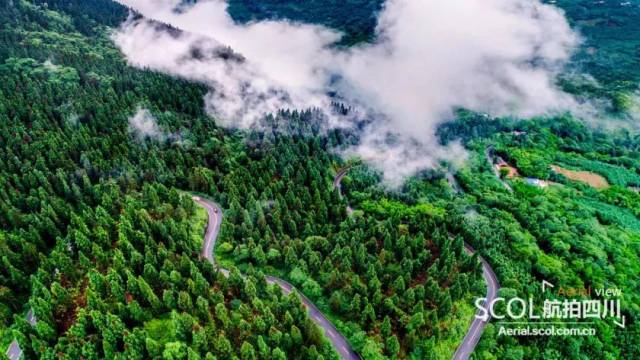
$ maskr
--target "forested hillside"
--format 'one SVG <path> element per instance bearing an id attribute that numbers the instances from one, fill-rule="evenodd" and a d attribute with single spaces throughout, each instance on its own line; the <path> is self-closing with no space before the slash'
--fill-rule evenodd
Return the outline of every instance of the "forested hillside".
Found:
<path id="1" fill-rule="evenodd" d="M 345 36 L 342 42 L 345 46 L 359 42 L 372 40 L 377 21 L 376 16 L 383 4 L 383 0 L 310 0 L 302 2 L 271 0 L 264 1 L 246 0 L 230 0 L 229 5 L 229 12 L 236 21 L 243 22 L 262 19 L 286 19 L 306 23 L 318 23 L 344 32 Z M 193 2 L 193 0 L 188 0 L 184 2 Z"/>
<path id="2" fill-rule="evenodd" d="M 624 328 L 605 320 L 596 322 L 597 334 L 591 337 L 529 337 L 511 338 L 497 335 L 497 327 L 490 327 L 476 351 L 481 358 L 536 358 L 547 359 L 580 358 L 609 359 L 639 356 L 638 340 L 640 336 L 637 275 L 640 271 L 640 213 L 637 208 L 638 198 L 637 185 L 640 180 L 640 135 L 624 130 L 602 132 L 592 129 L 570 118 L 540 119 L 516 122 L 497 120 L 489 126 L 478 116 L 462 116 L 452 127 L 442 128 L 443 138 L 454 133 L 467 136 L 467 146 L 475 151 L 468 167 L 457 175 L 469 204 L 474 204 L 462 231 L 476 238 L 471 243 L 482 249 L 498 274 L 503 288 L 499 291 L 505 298 L 534 296 L 540 303 L 549 295 L 541 294 L 538 280 L 544 279 L 564 288 L 617 288 L 622 290 L 621 304 L 627 322 Z M 494 158 L 500 157 L 517 170 L 517 175 L 510 177 L 504 171 L 498 179 L 486 168 L 490 165 L 486 155 L 488 147 L 494 150 Z M 567 169 L 584 176 L 569 178 L 556 169 Z M 601 176 L 607 185 L 601 186 L 591 180 Z M 500 180 L 511 185 L 512 193 L 499 184 Z M 576 299 L 586 299 L 590 296 L 577 295 Z"/>
<path id="3" fill-rule="evenodd" d="M 204 112 L 204 87 L 159 74 L 130 68 L 108 38 L 108 29 L 127 15 L 125 10 L 108 1 L 80 2 L 3 1 L 1 5 L 0 88 L 2 206 L 0 244 L 2 248 L 1 295 L 2 342 L 5 347 L 15 337 L 27 358 L 63 356 L 67 358 L 213 358 L 335 358 L 335 353 L 294 296 L 284 297 L 251 268 L 283 274 L 328 312 L 366 358 L 417 356 L 432 352 L 439 340 L 448 340 L 443 357 L 450 356 L 464 332 L 472 289 L 481 294 L 477 263 L 462 252 L 461 243 L 441 221 L 444 209 L 430 208 L 348 218 L 344 203 L 331 183 L 337 159 L 328 149 L 352 135 L 337 132 L 321 135 L 313 125 L 314 112 L 283 112 L 270 120 L 279 131 L 243 133 L 222 130 Z M 198 255 L 205 224 L 183 191 L 203 192 L 227 208 L 221 248 L 251 277 L 223 277 Z M 133 120 L 139 112 L 152 116 L 159 126 L 153 133 L 142 133 Z M 24 318 L 32 309 L 38 323 L 32 327 Z M 454 320 L 461 322 L 456 331 L 448 331 Z"/>
<path id="4" fill-rule="evenodd" d="M 487 292 L 478 261 L 463 251 L 463 241 L 473 245 L 496 271 L 502 286 L 500 296 L 544 299 L 538 284 L 543 278 L 561 287 L 617 287 L 623 291 L 624 330 L 608 320 L 595 320 L 596 337 L 498 337 L 496 324 L 488 326 L 474 356 L 480 359 L 640 359 L 639 285 L 640 263 L 640 139 L 635 131 L 596 129 L 568 116 L 530 120 L 497 119 L 461 110 L 455 121 L 441 126 L 438 134 L 443 144 L 460 138 L 471 155 L 459 170 L 448 164 L 420 173 L 395 191 L 384 187 L 376 170 L 356 161 L 343 182 L 345 198 L 334 188 L 333 177 L 346 163 L 335 154 L 345 144 L 357 141 L 358 131 L 322 131 L 322 117 L 307 108 L 270 115 L 259 130 L 239 131 L 220 128 L 204 109 L 205 86 L 129 66 L 109 38 L 109 31 L 126 18 L 128 11 L 111 0 L 0 0 L 0 280 L 0 338 L 3 350 L 15 339 L 27 358 L 107 359 L 116 358 L 190 359 L 336 359 L 337 354 L 295 295 L 286 296 L 265 282 L 265 273 L 289 280 L 324 312 L 364 359 L 450 359 L 474 316 L 473 300 Z M 579 81 L 568 73 L 560 82 L 569 92 L 612 100 L 608 109 L 613 117 L 632 116 L 637 105 L 638 9 L 611 2 L 557 1 L 586 40 L 570 69 L 594 77 L 598 83 Z M 273 17 L 325 24 L 347 32 L 341 46 L 371 40 L 381 1 L 230 1 L 229 11 L 238 22 Z M 225 214 L 215 254 L 233 272 L 227 279 L 200 256 L 206 219 L 189 197 L 193 191 L 219 202 Z M 500 158 L 507 164 L 496 177 L 493 162 Z M 30 309 L 38 320 L 34 327 L 24 317 Z M 347 202 L 356 210 L 348 213 Z"/>
<path id="5" fill-rule="evenodd" d="M 543 0 L 564 10 L 567 18 L 574 29 L 581 35 L 582 43 L 569 67 L 560 82 L 566 91 L 588 97 L 601 97 L 611 102 L 610 108 L 613 112 L 624 113 L 638 104 L 637 88 L 640 77 L 640 8 L 636 1 L 605 0 L 601 1 L 583 0 Z M 229 0 L 229 13 L 236 21 L 245 22 L 264 19 L 288 19 L 294 21 L 322 24 L 343 32 L 342 45 L 352 45 L 362 41 L 375 41 L 376 15 L 384 5 L 384 0 L 359 0 L 341 1 L 311 0 L 302 2 L 274 0 L 263 1 L 247 0 Z M 184 0 L 185 5 L 197 0 Z"/>
<path id="6" fill-rule="evenodd" d="M 70 12 L 55 12 L 28 2 L 3 1 L 0 12 L 2 20 L 0 107 L 1 181 L 0 243 L 3 267 L 0 277 L 3 348 L 15 337 L 27 358 L 103 359 L 108 358 L 254 358 L 265 355 L 274 358 L 335 358 L 335 354 L 296 296 L 284 297 L 277 287 L 267 286 L 262 275 L 256 274 L 244 279 L 234 272 L 227 280 L 198 256 L 206 223 L 191 200 L 177 189 L 189 189 L 205 165 L 220 179 L 228 167 L 230 147 L 239 143 L 221 132 L 202 112 L 202 88 L 164 76 L 128 68 L 106 36 L 106 29 L 88 16 L 74 22 L 78 9 L 93 9 L 85 13 L 100 18 L 101 9 L 114 8 L 110 2 L 59 7 Z M 181 134 L 166 141 L 136 137 L 126 119 L 140 105 L 154 110 L 166 131 Z M 31 308 L 38 322 L 32 327 L 23 315 Z M 118 16 L 127 13 L 117 7 Z"/>

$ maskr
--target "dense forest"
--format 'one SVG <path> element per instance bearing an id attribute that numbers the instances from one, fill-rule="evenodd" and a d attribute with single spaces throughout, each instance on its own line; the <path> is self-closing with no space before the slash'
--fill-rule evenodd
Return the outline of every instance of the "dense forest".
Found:
<path id="1" fill-rule="evenodd" d="M 91 16 L 101 16 L 101 8 L 122 15 L 127 13 L 108 2 L 76 5 L 60 2 L 59 13 L 28 2 L 3 1 L 0 12 L 2 21 L 0 112 L 1 174 L 0 246 L 2 250 L 1 294 L 2 346 L 16 338 L 26 358 L 102 359 L 107 358 L 221 359 L 266 357 L 281 359 L 292 357 L 326 359 L 337 357 L 319 329 L 310 321 L 298 297 L 283 295 L 279 288 L 267 285 L 262 274 L 250 271 L 245 279 L 235 272 L 227 279 L 198 257 L 206 223 L 192 201 L 181 190 L 195 188 L 204 166 L 220 180 L 227 170 L 232 146 L 242 146 L 232 135 L 222 133 L 202 111 L 202 88 L 166 76 L 130 69 Z M 126 117 L 142 104 L 156 112 L 166 128 L 181 135 L 165 141 L 134 136 Z M 24 319 L 29 309 L 38 320 L 33 326 Z M 90 8 L 77 23 L 70 17 Z M 182 94 L 178 100 L 170 94 L 175 92 Z"/>
<path id="2" fill-rule="evenodd" d="M 204 87 L 159 74 L 130 68 L 109 40 L 107 28 L 126 15 L 126 11 L 108 2 L 50 2 L 4 1 L 2 8 L 1 104 L 2 250 L 2 341 L 5 346 L 15 338 L 27 357 L 108 358 L 127 357 L 174 358 L 332 358 L 336 356 L 319 329 L 310 321 L 296 296 L 284 297 L 278 290 L 265 284 L 263 272 L 281 273 L 328 312 L 357 349 L 367 358 L 415 356 L 433 351 L 438 340 L 449 340 L 445 352 L 450 356 L 465 330 L 448 331 L 456 319 L 464 325 L 471 314 L 455 317 L 469 302 L 473 286 L 481 294 L 477 263 L 462 252 L 461 241 L 446 224 L 440 224 L 442 209 L 405 209 L 393 216 L 377 213 L 353 219 L 346 215 L 345 202 L 332 185 L 333 172 L 339 161 L 328 149 L 348 140 L 352 134 L 318 134 L 314 111 L 283 112 L 267 120 L 275 131 L 242 133 L 220 129 L 203 111 Z M 220 252 L 227 253 L 249 278 L 220 276 L 198 253 L 205 224 L 183 191 L 199 191 L 220 202 L 226 213 Z M 155 117 L 165 136 L 147 136 L 137 133 L 130 120 L 140 108 Z M 38 322 L 32 327 L 24 317 L 31 310 Z"/>
<path id="3" fill-rule="evenodd" d="M 481 358 L 597 358 L 609 359 L 638 356 L 639 316 L 637 275 L 640 271 L 640 265 L 637 260 L 640 249 L 640 213 L 637 208 L 639 198 L 637 185 L 640 181 L 640 136 L 625 130 L 606 132 L 591 129 L 571 118 L 540 119 L 516 122 L 497 122 L 492 125 L 502 129 L 489 136 L 476 135 L 487 131 L 484 124 L 469 116 L 454 124 L 455 132 L 469 134 L 467 146 L 475 152 L 468 167 L 459 172 L 457 177 L 473 212 L 463 231 L 476 238 L 471 244 L 483 249 L 483 254 L 493 264 L 502 284 L 501 295 L 507 297 L 533 295 L 542 302 L 543 297 L 537 279 L 545 279 L 566 288 L 620 288 L 623 292 L 621 303 L 629 322 L 624 329 L 605 321 L 597 322 L 597 337 L 510 338 L 497 336 L 491 329 L 486 332 L 477 352 Z M 493 146 L 495 153 L 517 169 L 517 175 L 510 177 L 503 172 L 499 180 L 487 170 L 488 160 L 485 155 L 488 146 Z M 499 184 L 501 179 L 511 185 L 511 193 Z M 603 178 L 605 186 L 592 180 Z M 556 169 L 566 169 L 574 172 L 561 173 Z"/>
<path id="4" fill-rule="evenodd" d="M 229 13 L 236 21 L 245 22 L 262 19 L 286 19 L 306 23 L 318 23 L 341 31 L 345 33 L 341 45 L 351 45 L 359 42 L 372 40 L 377 22 L 376 15 L 383 5 L 383 0 L 309 0 L 304 2 L 271 0 L 264 1 L 246 0 L 230 0 L 229 5 Z"/>
<path id="5" fill-rule="evenodd" d="M 496 324 L 488 327 L 474 355 L 477 359 L 640 359 L 640 284 L 636 278 L 640 271 L 640 136 L 629 129 L 603 130 L 567 116 L 544 119 L 493 119 L 460 109 L 456 120 L 440 127 L 438 134 L 443 144 L 460 138 L 471 156 L 462 168 L 449 171 L 449 164 L 419 174 L 394 191 L 383 186 L 375 169 L 356 161 L 344 181 L 344 198 L 333 185 L 334 174 L 345 165 L 334 150 L 357 140 L 358 132 L 343 130 L 321 132 L 322 118 L 312 110 L 282 111 L 266 118 L 261 129 L 242 131 L 221 129 L 204 110 L 205 87 L 151 71 L 130 68 L 109 38 L 109 30 L 127 17 L 127 10 L 113 1 L 0 0 L 0 235 L 0 342 L 4 350 L 15 338 L 27 358 L 286 359 L 334 359 L 338 356 L 319 328 L 311 320 L 296 293 L 286 296 L 265 281 L 265 273 L 289 280 L 327 315 L 364 359 L 450 359 L 474 315 L 473 299 L 486 291 L 477 257 L 463 252 L 463 242 L 471 243 L 494 268 L 502 286 L 500 296 L 544 298 L 538 283 L 543 278 L 559 286 L 621 288 L 626 327 L 622 329 L 605 320 L 596 321 L 596 337 L 498 337 Z M 567 90 L 583 96 L 608 98 L 612 118 L 632 119 L 637 97 L 640 8 L 609 2 L 558 0 L 572 23 L 586 39 L 560 84 Z M 375 16 L 382 1 L 230 1 L 229 12 L 239 22 L 273 17 L 324 24 L 345 31 L 344 46 L 374 39 Z M 232 273 L 227 278 L 199 256 L 206 217 L 190 198 L 190 191 L 205 195 L 221 204 L 225 215 L 215 254 Z M 161 135 L 140 133 L 131 120 L 140 110 L 157 121 Z M 496 177 L 493 166 L 498 157 L 507 164 Z M 30 310 L 38 320 L 34 326 L 24 317 Z M 589 73 L 594 83 L 572 75 Z M 347 212 L 347 201 L 356 211 Z"/>

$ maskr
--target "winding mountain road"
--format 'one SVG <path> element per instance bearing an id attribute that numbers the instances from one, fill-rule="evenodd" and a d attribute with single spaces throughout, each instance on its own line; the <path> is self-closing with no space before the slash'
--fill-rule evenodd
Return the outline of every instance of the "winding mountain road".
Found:
<path id="1" fill-rule="evenodd" d="M 339 170 L 334 178 L 333 185 L 334 187 L 338 189 L 341 197 L 343 196 L 341 186 L 341 182 L 344 177 L 350 169 L 352 167 L 348 166 L 350 167 L 345 167 Z M 352 215 L 353 211 L 353 210 L 347 201 L 347 213 Z"/>
<path id="2" fill-rule="evenodd" d="M 454 354 L 453 360 L 467 360 L 475 348 L 487 324 L 490 320 L 490 317 L 485 320 L 479 319 L 480 309 L 472 321 L 468 331 L 463 340 Z M 483 306 L 488 313 L 488 306 L 494 301 L 497 296 L 497 292 L 499 288 L 499 282 L 492 268 L 485 259 L 479 256 L 483 271 L 483 277 L 487 284 L 487 291 L 486 300 Z M 351 167 L 346 167 L 339 170 L 335 176 L 333 185 L 341 191 L 341 182 Z M 457 193 L 460 189 L 452 174 L 448 173 L 447 179 Z M 465 250 L 468 254 L 472 255 L 476 252 L 471 246 L 465 243 L 464 246 Z"/>
<path id="3" fill-rule="evenodd" d="M 346 340 L 333 325 L 309 299 L 300 292 L 298 292 L 303 304 L 308 310 L 311 320 L 315 322 L 317 326 L 323 329 L 326 335 L 341 358 L 345 360 L 360 360 L 359 355 L 354 351 Z M 221 267 L 216 264 L 214 254 L 215 244 L 218 236 L 223 215 L 220 207 L 212 201 L 196 196 L 191 198 L 206 210 L 208 215 L 208 223 L 204 239 L 202 255 L 216 267 L 227 277 L 230 271 Z M 281 279 L 270 276 L 266 276 L 266 281 L 270 284 L 275 284 L 279 286 L 285 294 L 289 294 L 296 289 L 291 284 Z"/>
<path id="4" fill-rule="evenodd" d="M 22 356 L 22 351 L 17 341 L 18 340 L 13 340 L 7 350 L 6 355 L 10 360 L 19 360 Z"/>
<path id="5" fill-rule="evenodd" d="M 483 331 L 490 319 L 489 316 L 485 321 L 479 317 L 481 310 L 478 310 L 462 342 L 454 354 L 453 359 L 456 360 L 467 360 L 475 348 L 481 337 Z M 497 298 L 497 292 L 500 286 L 496 275 L 490 265 L 481 257 L 479 257 L 481 264 L 482 264 L 483 276 L 487 284 L 487 291 L 486 300 L 483 306 L 487 314 L 490 314 L 487 307 Z M 475 250 L 469 245 L 465 243 L 465 251 L 471 255 L 475 253 Z"/>

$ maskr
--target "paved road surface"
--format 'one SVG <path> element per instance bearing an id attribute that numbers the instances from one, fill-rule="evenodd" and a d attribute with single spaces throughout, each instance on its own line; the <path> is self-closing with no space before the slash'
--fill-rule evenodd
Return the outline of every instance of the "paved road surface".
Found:
<path id="1" fill-rule="evenodd" d="M 350 167 L 345 167 L 339 170 L 334 178 L 333 186 L 341 190 L 341 182 L 344 177 L 348 172 L 350 169 Z"/>
<path id="2" fill-rule="evenodd" d="M 339 190 L 340 196 L 343 196 L 342 192 L 341 183 L 342 180 L 347 173 L 350 169 L 352 167 L 348 166 L 343 168 L 339 170 L 335 177 L 334 176 L 333 186 Z M 352 215 L 353 211 L 353 210 L 351 206 L 350 206 L 347 201 L 347 213 Z"/>
<path id="3" fill-rule="evenodd" d="M 481 336 L 483 331 L 490 319 L 490 317 L 485 320 L 474 317 L 470 327 L 461 344 L 456 351 L 453 358 L 455 360 L 466 360 L 474 350 Z M 498 279 L 490 265 L 481 256 L 480 259 L 482 266 L 483 276 L 487 285 L 487 293 L 484 308 L 488 311 L 488 305 L 496 298 L 499 287 Z M 465 251 L 470 254 L 474 254 L 475 250 L 467 244 L 465 244 Z M 477 315 L 481 314 L 479 309 L 476 314 Z"/>
<path id="4" fill-rule="evenodd" d="M 22 351 L 17 340 L 14 339 L 10 344 L 9 348 L 8 348 L 6 353 L 7 357 L 11 360 L 16 360 L 20 359 L 22 355 Z M 26 319 L 31 326 L 36 326 L 37 322 L 37 318 L 34 313 L 32 308 L 30 308 L 26 315 Z"/>
<path id="5" fill-rule="evenodd" d="M 22 351 L 19 346 L 18 342 L 15 340 L 13 340 L 10 345 L 6 353 L 7 357 L 12 360 L 16 360 L 20 359 L 22 355 Z"/>
<path id="6" fill-rule="evenodd" d="M 454 175 L 449 171 L 447 171 L 445 175 L 445 177 L 450 186 L 455 193 L 459 193 L 462 191 L 460 186 Z"/>
<path id="7" fill-rule="evenodd" d="M 453 360 L 467 360 L 475 348 L 481 336 L 484 329 L 490 318 L 485 321 L 478 319 L 474 317 L 470 327 L 462 342 L 454 354 Z M 481 257 L 480 258 L 483 270 L 483 276 L 487 285 L 487 299 L 485 303 L 485 308 L 496 298 L 499 287 L 499 283 L 497 277 L 489 264 Z M 334 187 L 341 189 L 340 184 L 341 180 L 345 176 L 349 169 L 348 167 L 340 170 L 334 179 Z M 452 174 L 448 173 L 447 180 L 451 183 L 455 191 L 461 191 Z M 465 251 L 471 255 L 476 251 L 469 245 L 465 243 Z M 487 157 L 490 160 L 489 150 L 486 151 Z M 509 185 L 505 183 L 506 187 Z"/>
<path id="8" fill-rule="evenodd" d="M 360 360 L 359 356 L 350 346 L 347 341 L 313 303 L 301 293 L 298 292 L 304 306 L 308 309 L 310 318 L 322 329 L 342 359 L 349 360 Z M 215 244 L 220 228 L 222 217 L 222 211 L 218 205 L 206 199 L 194 195 L 193 200 L 206 209 L 209 219 L 204 240 L 202 255 L 216 267 L 214 254 Z M 266 276 L 267 283 L 276 284 L 281 287 L 284 293 L 288 294 L 294 291 L 294 287 L 289 283 L 281 279 L 270 276 Z M 229 273 L 228 269 L 218 268 L 227 277 Z"/>
<path id="9" fill-rule="evenodd" d="M 37 318 L 34 313 L 32 307 L 28 312 L 26 316 L 26 319 L 31 326 L 36 326 L 37 322 Z"/>

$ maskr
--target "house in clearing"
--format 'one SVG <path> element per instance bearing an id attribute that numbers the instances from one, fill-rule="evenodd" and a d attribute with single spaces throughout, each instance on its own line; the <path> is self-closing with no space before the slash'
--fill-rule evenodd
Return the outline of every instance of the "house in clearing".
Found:
<path id="1" fill-rule="evenodd" d="M 498 172 L 500 173 L 504 170 L 501 169 L 506 169 L 506 176 L 509 178 L 514 178 L 514 177 L 518 176 L 518 170 L 514 167 L 510 165 L 501 157 L 497 157 L 497 160 L 495 166 Z"/>

